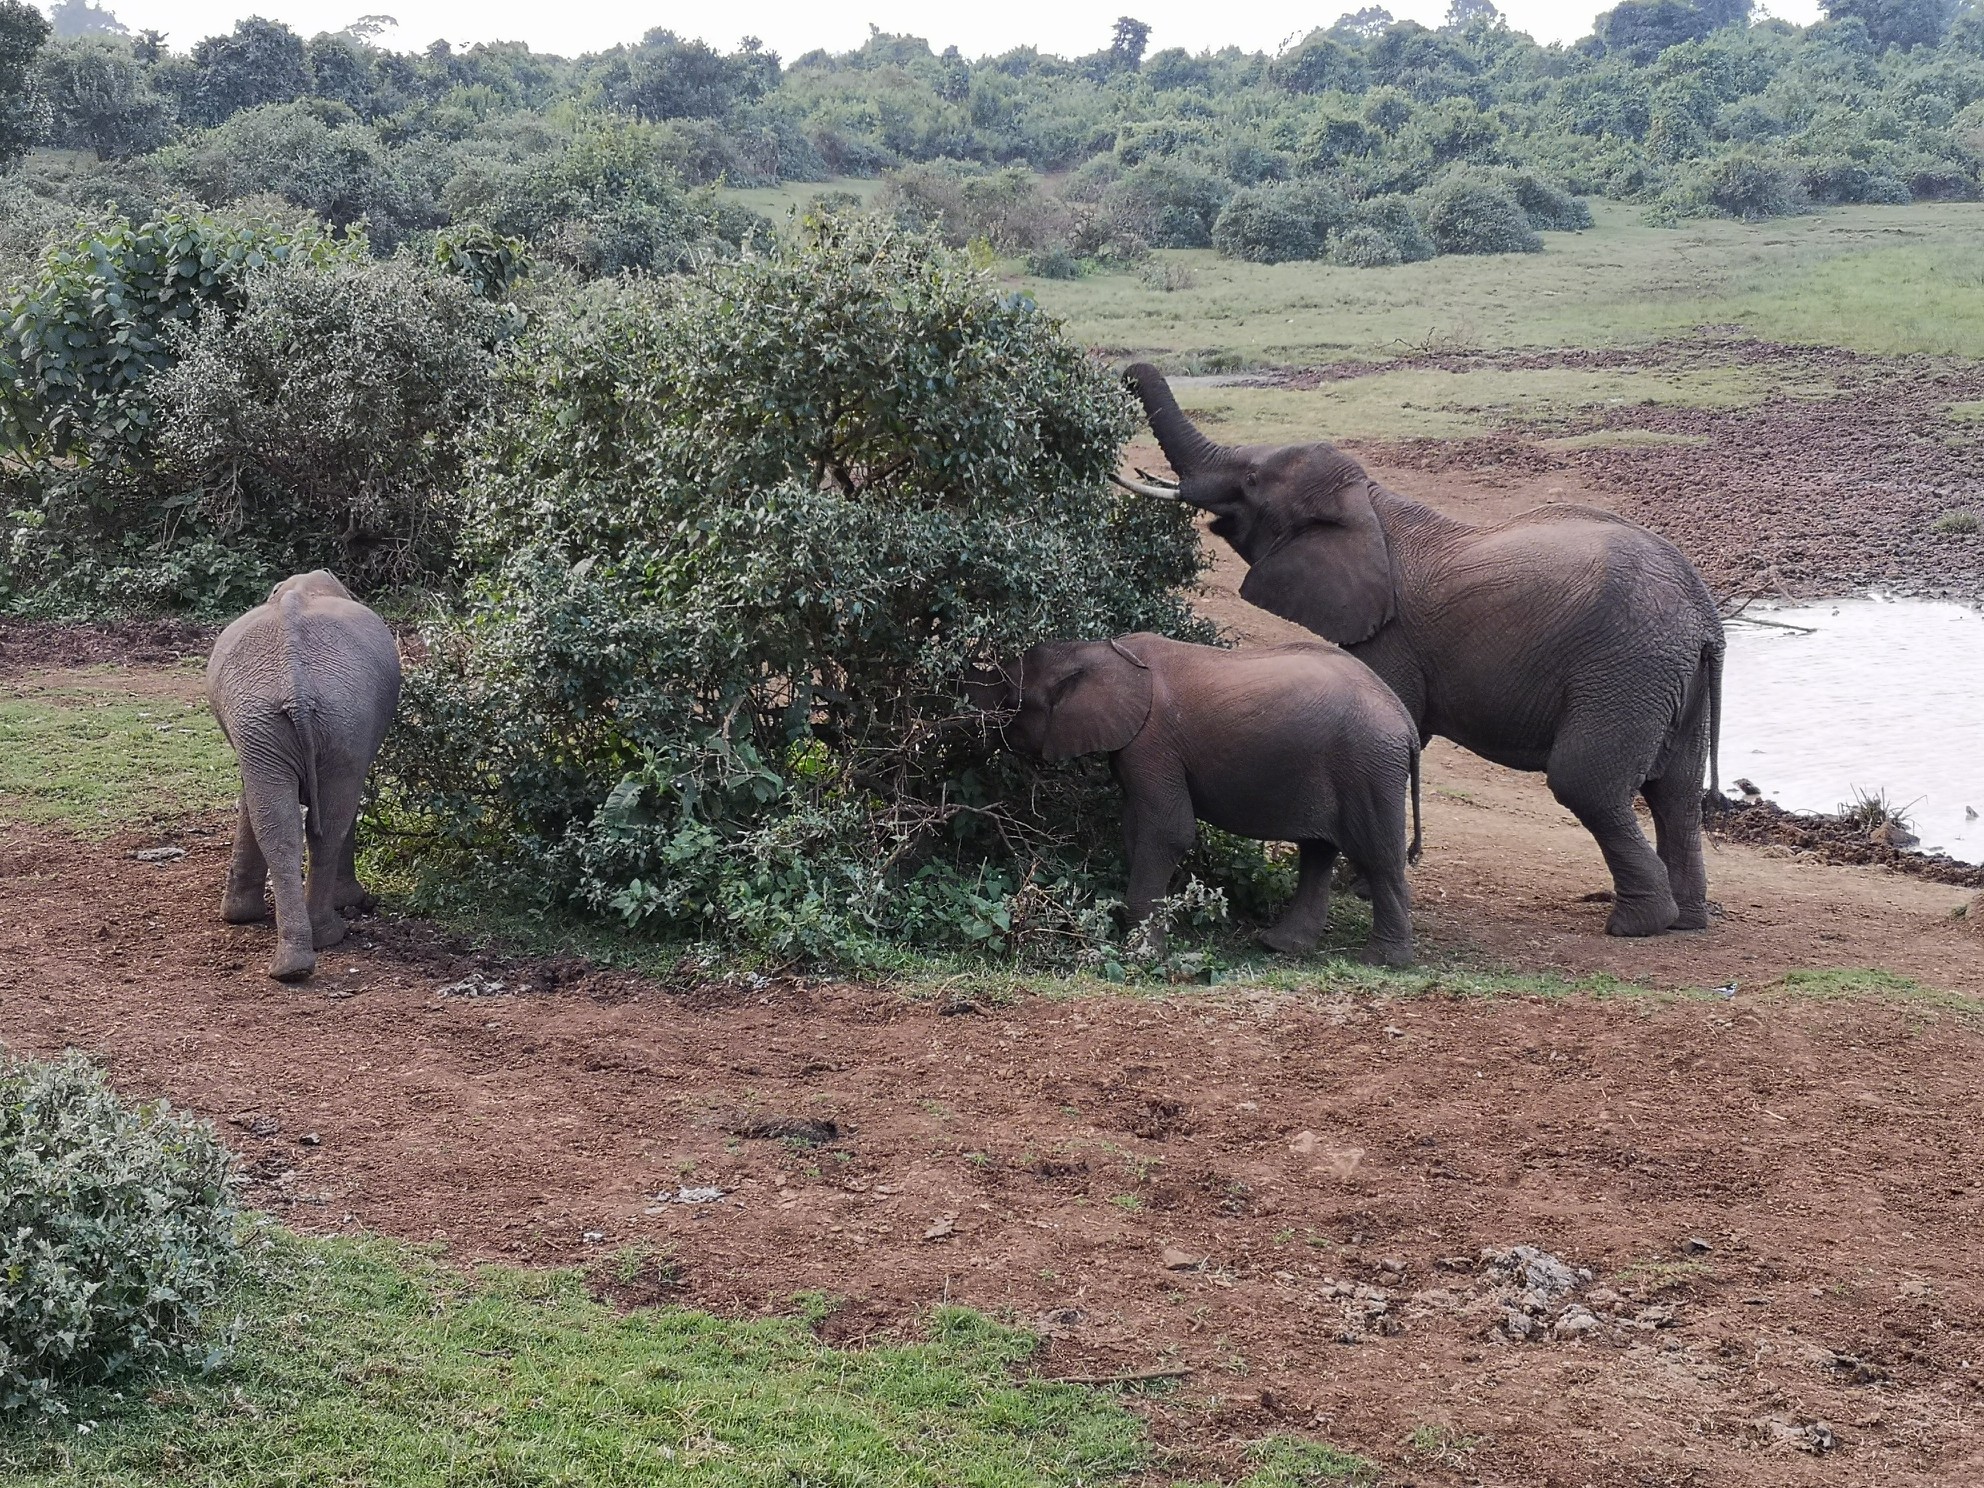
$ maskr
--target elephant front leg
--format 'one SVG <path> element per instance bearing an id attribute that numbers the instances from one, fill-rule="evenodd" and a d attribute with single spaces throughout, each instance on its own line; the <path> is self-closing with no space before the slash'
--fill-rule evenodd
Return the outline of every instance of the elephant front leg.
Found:
<path id="1" fill-rule="evenodd" d="M 1125 810 L 1124 832 L 1130 867 L 1126 906 L 1132 930 L 1147 926 L 1146 937 L 1152 953 L 1162 954 L 1165 944 L 1164 925 L 1150 922 L 1158 901 L 1167 895 L 1176 868 L 1196 838 L 1196 823 L 1182 785 L 1176 799 L 1132 797 Z"/>
<path id="2" fill-rule="evenodd" d="M 1298 883 L 1295 893 L 1283 915 L 1274 925 L 1261 933 L 1260 942 L 1272 950 L 1287 954 L 1301 954 L 1313 950 L 1328 927 L 1331 905 L 1331 875 L 1339 852 L 1334 844 L 1320 839 L 1299 843 L 1300 862 Z"/>
<path id="3" fill-rule="evenodd" d="M 237 807 L 237 819 L 223 904 L 223 918 L 227 923 L 246 924 L 264 922 L 269 916 L 266 894 L 268 866 L 254 835 L 245 789 Z"/>

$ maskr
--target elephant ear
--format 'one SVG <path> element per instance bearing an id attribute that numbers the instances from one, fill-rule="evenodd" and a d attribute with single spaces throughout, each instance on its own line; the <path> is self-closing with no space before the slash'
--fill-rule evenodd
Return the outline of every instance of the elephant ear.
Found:
<path id="1" fill-rule="evenodd" d="M 1051 682 L 1047 689 L 1048 714 L 1041 753 L 1046 760 L 1060 760 L 1097 752 L 1114 752 L 1127 746 L 1142 731 L 1153 707 L 1153 688 L 1149 667 L 1125 646 L 1115 640 L 1085 647 L 1077 665 Z"/>
<path id="2" fill-rule="evenodd" d="M 1372 502 L 1368 480 L 1358 479 L 1336 489 L 1331 498 L 1251 567 L 1239 590 L 1243 599 L 1306 628 L 1339 645 L 1355 645 L 1370 638 L 1395 615 L 1395 594 L 1387 541 Z"/>

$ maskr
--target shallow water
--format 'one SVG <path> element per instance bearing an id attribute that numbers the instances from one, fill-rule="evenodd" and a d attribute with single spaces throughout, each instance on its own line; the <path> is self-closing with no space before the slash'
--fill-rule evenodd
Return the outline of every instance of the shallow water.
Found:
<path id="1" fill-rule="evenodd" d="M 1924 849 L 1984 863 L 1984 614 L 1952 603 L 1878 597 L 1749 610 L 1728 625 L 1721 779 L 1726 791 L 1743 776 L 1788 810 L 1831 812 L 1860 792 L 1884 791 L 1892 804 L 1904 807 Z"/>

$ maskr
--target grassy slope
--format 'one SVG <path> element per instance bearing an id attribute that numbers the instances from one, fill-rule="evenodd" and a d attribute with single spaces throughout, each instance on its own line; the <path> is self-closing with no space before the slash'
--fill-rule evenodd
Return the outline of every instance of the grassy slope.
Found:
<path id="1" fill-rule="evenodd" d="M 1190 269 L 1194 284 L 1166 293 L 1129 274 L 1022 281 L 1044 307 L 1064 317 L 1073 336 L 1116 357 L 1153 356 L 1176 368 L 1212 357 L 1239 359 L 1242 364 L 1300 364 L 1393 357 L 1410 351 L 1623 346 L 1686 335 L 1703 326 L 1735 327 L 1761 338 L 1843 346 L 1873 354 L 1927 353 L 1984 357 L 1984 207 L 1970 204 L 1840 209 L 1756 225 L 1709 219 L 1668 229 L 1645 226 L 1636 208 L 1600 202 L 1591 232 L 1547 235 L 1543 254 L 1443 258 L 1373 271 L 1310 262 L 1262 267 L 1223 259 L 1208 251 L 1163 254 Z"/>
<path id="2" fill-rule="evenodd" d="M 239 1299 L 244 1328 L 236 1355 L 211 1377 L 165 1382 L 135 1400 L 88 1399 L 72 1424 L 42 1434 L 0 1431 L 0 1480 L 25 1488 L 136 1488 L 140 1485 L 365 1485 L 370 1488 L 428 1485 L 736 1485 L 1105 1485 L 1139 1476 L 1155 1458 L 1142 1421 L 1105 1392 L 1023 1377 L 1036 1340 L 957 1308 L 931 1314 L 923 1341 L 852 1351 L 825 1346 L 798 1320 L 731 1321 L 680 1309 L 619 1315 L 593 1302 L 577 1273 L 488 1269 L 470 1278 L 385 1241 L 306 1241 L 273 1230 Z M 1267 1440 L 1251 1488 L 1362 1481 L 1368 1465 L 1315 1443 Z"/>
<path id="3" fill-rule="evenodd" d="M 209 812 L 226 804 L 239 789 L 234 760 L 206 706 L 177 696 L 129 692 L 115 668 L 66 674 L 41 674 L 0 684 L 0 817 L 64 826 L 88 837 L 104 836 L 122 826 Z"/>

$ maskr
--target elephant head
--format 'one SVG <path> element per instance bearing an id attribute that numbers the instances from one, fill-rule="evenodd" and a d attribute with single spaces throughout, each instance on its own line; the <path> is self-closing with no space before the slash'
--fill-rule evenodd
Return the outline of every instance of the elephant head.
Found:
<path id="1" fill-rule="evenodd" d="M 977 707 L 1006 716 L 1001 728 L 1004 744 L 1014 752 L 1052 761 L 1098 752 L 1114 752 L 1127 746 L 1142 730 L 1153 708 L 1153 688 L 1148 666 L 1118 639 L 1093 642 L 1043 642 L 1032 647 L 1015 663 L 1005 663 L 996 673 L 967 681 L 965 691 Z"/>
<path id="2" fill-rule="evenodd" d="M 1147 363 L 1129 367 L 1124 380 L 1142 401 L 1155 435 L 1179 479 L 1176 486 L 1117 480 L 1137 493 L 1181 500 L 1212 513 L 1211 532 L 1227 541 L 1251 567 L 1239 593 L 1247 600 L 1345 646 L 1365 641 L 1394 616 L 1395 595 L 1387 537 L 1374 508 L 1371 480 L 1359 464 L 1327 442 L 1300 445 L 1225 447 L 1208 439 L 1179 408 L 1163 376 Z"/>

